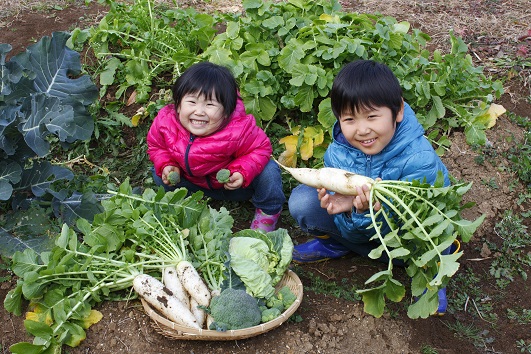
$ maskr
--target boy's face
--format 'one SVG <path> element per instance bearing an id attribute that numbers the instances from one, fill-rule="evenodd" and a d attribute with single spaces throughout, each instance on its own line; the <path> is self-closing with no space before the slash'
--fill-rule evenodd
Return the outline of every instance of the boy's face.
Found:
<path id="1" fill-rule="evenodd" d="M 216 132 L 223 122 L 223 106 L 215 98 L 207 99 L 204 95 L 190 94 L 186 94 L 182 99 L 177 109 L 179 116 L 180 123 L 192 134 L 198 136 L 206 136 Z"/>
<path id="2" fill-rule="evenodd" d="M 380 152 L 389 144 L 393 137 L 396 129 L 396 123 L 402 121 L 403 117 L 403 107 L 399 112 L 394 123 L 392 113 L 388 107 L 375 107 L 372 109 L 364 108 L 354 113 L 348 112 L 342 113 L 339 121 L 342 132 L 350 144 L 368 155 L 374 155 Z"/>

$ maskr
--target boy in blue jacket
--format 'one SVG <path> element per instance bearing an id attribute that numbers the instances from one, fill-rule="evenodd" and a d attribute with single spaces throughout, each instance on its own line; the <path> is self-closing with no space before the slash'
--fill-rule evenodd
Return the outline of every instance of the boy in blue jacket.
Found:
<path id="1" fill-rule="evenodd" d="M 330 93 L 332 110 L 337 119 L 333 129 L 333 139 L 324 156 L 324 166 L 338 168 L 375 179 L 392 180 L 423 180 L 434 185 L 438 172 L 443 172 L 446 186 L 450 183 L 447 169 L 429 142 L 424 136 L 424 130 L 409 105 L 403 101 L 402 90 L 398 80 L 391 70 L 386 65 L 368 60 L 360 60 L 348 64 L 342 68 L 335 79 Z M 290 213 L 304 231 L 316 237 L 306 243 L 295 246 L 293 260 L 298 263 L 310 263 L 344 256 L 351 252 L 366 256 L 378 245 L 377 241 L 370 241 L 375 228 L 367 229 L 372 220 L 367 217 L 369 211 L 369 186 L 358 187 L 358 196 L 349 196 L 329 193 L 324 189 L 317 189 L 304 185 L 299 185 L 292 192 L 288 202 Z M 446 289 L 440 289 L 438 314 L 443 314 L 446 310 Z M 375 209 L 379 209 L 380 205 L 376 202 Z"/>

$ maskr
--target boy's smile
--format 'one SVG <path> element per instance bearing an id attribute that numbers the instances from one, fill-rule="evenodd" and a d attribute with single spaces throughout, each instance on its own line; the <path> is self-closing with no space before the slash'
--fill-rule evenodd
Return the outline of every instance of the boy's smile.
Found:
<path id="1" fill-rule="evenodd" d="M 364 108 L 353 113 L 347 112 L 342 113 L 339 121 L 342 133 L 350 144 L 364 153 L 368 155 L 374 155 L 379 153 L 389 144 L 393 137 L 396 129 L 396 123 L 402 121 L 403 117 L 403 107 L 397 115 L 396 121 L 393 121 L 392 112 L 388 107 L 375 107 L 371 108 Z"/>

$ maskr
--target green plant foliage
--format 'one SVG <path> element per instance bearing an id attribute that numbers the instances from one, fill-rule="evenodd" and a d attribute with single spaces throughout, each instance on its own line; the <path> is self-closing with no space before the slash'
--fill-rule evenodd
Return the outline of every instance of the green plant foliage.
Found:
<path id="1" fill-rule="evenodd" d="M 194 262 L 199 269 L 206 269 L 206 263 L 210 263 L 209 267 L 219 269 L 210 279 L 220 284 L 221 279 L 216 280 L 223 269 L 226 258 L 199 259 L 192 256 L 189 246 L 188 231 L 196 238 L 204 236 L 198 224 L 216 226 L 217 235 L 229 235 L 233 221 L 225 209 L 218 212 L 209 212 L 201 191 L 188 197 L 185 188 L 166 193 L 162 187 L 157 190 L 147 189 L 140 195 L 134 193 L 127 180 L 113 193 L 113 197 L 103 202 L 104 211 L 96 216 L 92 224 L 83 219 L 79 219 L 75 229 L 64 225 L 58 237 L 54 238 L 55 246 L 49 251 L 39 253 L 29 248 L 15 254 L 12 260 L 12 270 L 19 278 L 16 288 L 11 290 L 4 303 L 5 309 L 17 315 L 22 315 L 23 300 L 29 300 L 40 316 L 34 316 L 24 322 L 26 330 L 35 337 L 33 344 L 25 342 L 17 343 L 10 347 L 11 353 L 61 353 L 61 345 L 77 346 L 84 337 L 87 322 L 94 313 L 93 306 L 105 300 L 123 299 L 125 294 L 120 291 L 131 287 L 134 277 L 141 273 L 151 273 L 160 277 L 162 268 L 176 264 L 184 259 Z M 213 245 L 205 240 L 199 247 L 206 251 L 206 246 L 215 256 L 226 257 L 226 250 L 214 253 Z"/>
<path id="2" fill-rule="evenodd" d="M 148 102 L 151 87 L 155 80 L 167 73 L 177 76 L 187 67 L 197 61 L 197 54 L 207 48 L 216 32 L 216 20 L 212 15 L 198 13 L 192 8 L 185 9 L 162 7 L 151 0 L 136 0 L 132 3 L 120 2 L 105 0 L 110 8 L 107 14 L 91 32 L 89 43 L 99 61 L 100 70 L 101 98 L 106 93 L 108 86 L 117 85 L 116 99 L 121 98 L 127 89 L 131 87 L 135 90 L 133 102 Z"/>
<path id="3" fill-rule="evenodd" d="M 499 252 L 499 256 L 494 259 L 490 266 L 490 274 L 494 276 L 497 280 L 506 279 L 512 282 L 517 274 L 521 276 L 523 280 L 527 280 L 528 276 L 527 272 L 531 264 L 531 254 L 526 252 L 526 248 L 531 242 L 531 235 L 528 231 L 524 223 L 522 218 L 510 211 L 506 211 L 502 219 L 496 224 L 495 228 L 497 233 L 503 241 L 501 248 L 492 243 L 488 246 L 492 251 Z"/>
<path id="4" fill-rule="evenodd" d="M 425 129 L 448 133 L 451 129 L 464 129 L 468 143 L 485 143 L 485 130 L 490 116 L 486 114 L 490 102 L 502 93 L 502 85 L 485 77 L 482 68 L 474 66 L 463 41 L 451 35 L 451 52 L 444 55 L 438 51 L 431 53 L 425 48 L 431 37 L 417 30 L 411 30 L 408 22 L 397 22 L 395 18 L 364 14 L 342 12 L 337 1 L 314 1 L 296 0 L 281 2 L 273 2 L 254 0 L 243 0 L 244 15 L 229 18 L 225 32 L 217 35 L 201 57 L 216 63 L 229 66 L 241 84 L 242 93 L 247 109 L 262 123 L 284 117 L 298 117 L 303 113 L 310 113 L 314 120 L 307 125 L 319 125 L 325 130 L 329 130 L 335 121 L 326 98 L 338 71 L 345 63 L 358 59 L 371 59 L 385 63 L 392 67 L 404 88 L 405 99 L 412 105 Z M 449 143 L 444 136 L 440 146 L 445 146 Z"/>
<path id="5" fill-rule="evenodd" d="M 9 44 L 0 44 L 0 69 L 1 73 L 0 100 L 0 174 L 0 200 L 9 200 L 13 194 L 32 194 L 39 197 L 49 193 L 60 199 L 65 199 L 65 191 L 53 190 L 53 182 L 73 179 L 71 171 L 63 167 L 53 165 L 44 160 L 32 159 L 46 157 L 50 151 L 50 137 L 56 137 L 64 148 L 76 141 L 89 139 L 92 135 L 94 124 L 87 108 L 97 97 L 97 89 L 88 75 L 81 75 L 81 66 L 78 53 L 64 46 L 70 35 L 64 32 L 54 32 L 51 37 L 43 37 L 40 41 L 13 57 L 6 63 L 6 54 L 12 49 Z"/>

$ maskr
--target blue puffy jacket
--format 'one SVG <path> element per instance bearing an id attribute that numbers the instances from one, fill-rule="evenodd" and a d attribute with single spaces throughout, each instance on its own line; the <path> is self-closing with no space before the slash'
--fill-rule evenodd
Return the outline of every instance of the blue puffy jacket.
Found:
<path id="1" fill-rule="evenodd" d="M 333 141 L 329 146 L 324 156 L 324 166 L 338 168 L 373 178 L 379 177 L 383 180 L 421 180 L 433 184 L 440 170 L 445 176 L 445 185 L 449 185 L 450 183 L 447 169 L 429 142 L 424 136 L 424 130 L 418 121 L 411 107 L 405 102 L 403 120 L 398 123 L 394 136 L 389 144 L 379 153 L 375 155 L 367 155 L 358 149 L 349 144 L 343 135 L 337 122 L 333 130 Z M 374 229 L 366 229 L 371 223 L 371 219 L 367 217 L 368 212 L 364 214 L 353 213 L 349 217 L 345 213 L 335 214 L 335 223 L 345 239 L 353 243 L 366 243 L 374 234 Z M 389 227 L 383 227 L 381 231 L 387 232 Z"/>

